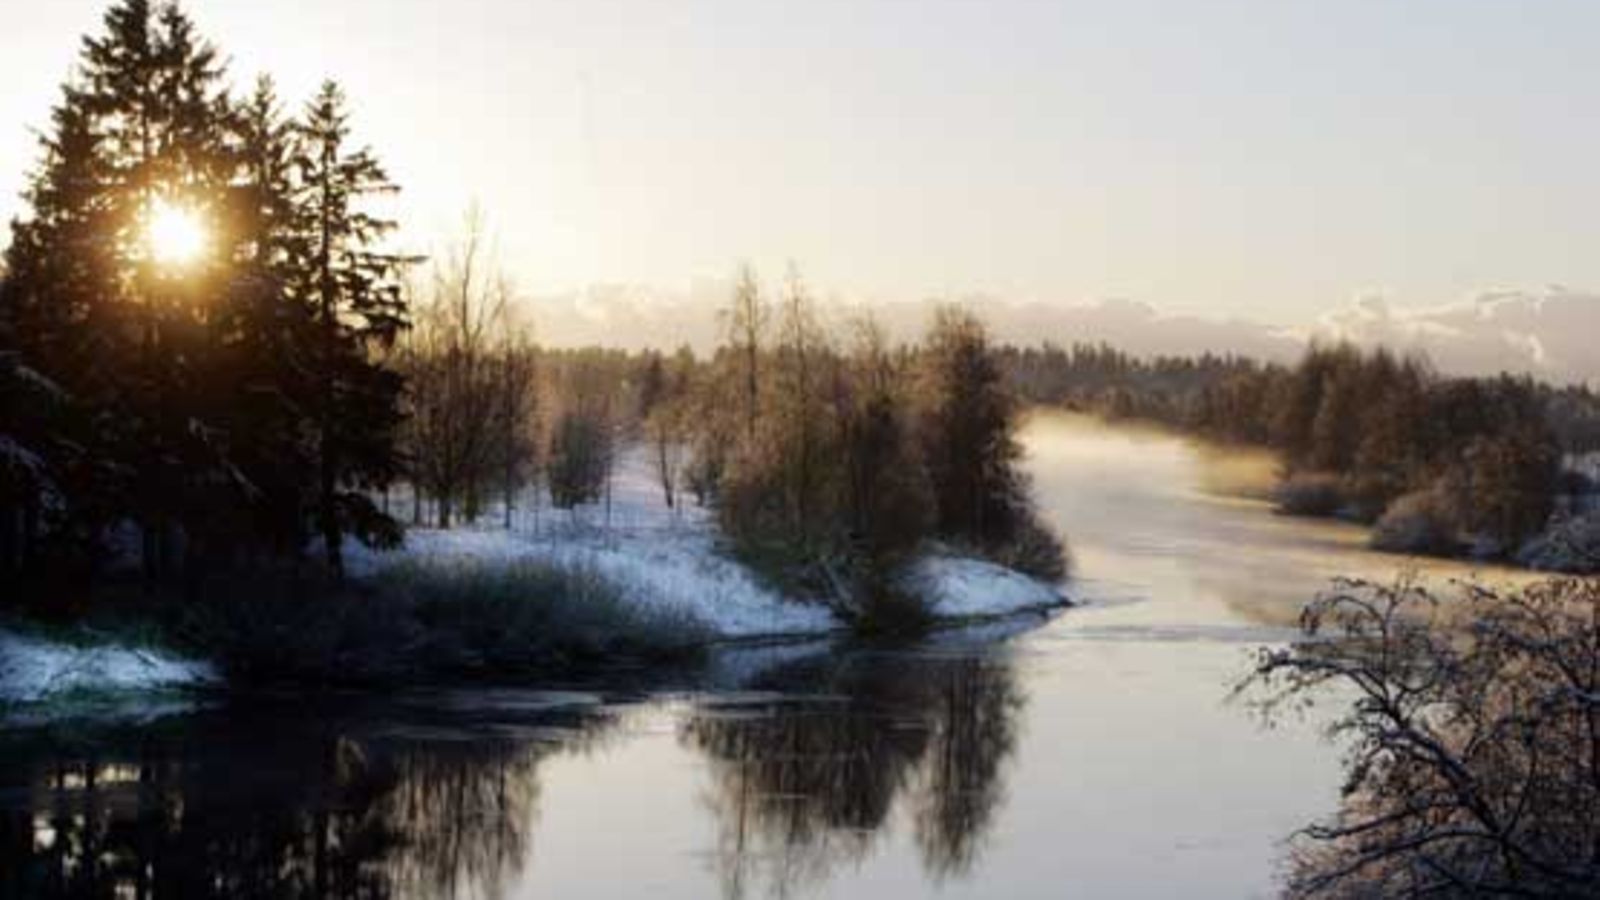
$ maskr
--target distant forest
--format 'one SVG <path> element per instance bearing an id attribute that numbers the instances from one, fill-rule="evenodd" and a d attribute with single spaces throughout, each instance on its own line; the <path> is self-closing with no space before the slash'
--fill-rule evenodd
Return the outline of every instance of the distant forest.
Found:
<path id="1" fill-rule="evenodd" d="M 1507 555 L 1538 533 L 1569 498 L 1593 492 L 1594 484 L 1562 463 L 1600 450 L 1600 398 L 1586 386 L 1552 386 L 1527 377 L 1470 378 L 1441 376 L 1425 358 L 1343 344 L 1313 345 L 1296 365 L 1265 364 L 1242 356 L 1136 357 L 1102 344 L 1004 349 L 1003 357 L 1012 385 L 1029 402 L 1089 412 L 1111 419 L 1150 421 L 1216 440 L 1270 448 L 1282 458 L 1284 481 L 1278 497 L 1285 512 L 1339 514 L 1370 523 L 1392 516 L 1377 540 L 1392 540 L 1396 549 L 1449 552 L 1470 539 L 1482 554 Z"/>

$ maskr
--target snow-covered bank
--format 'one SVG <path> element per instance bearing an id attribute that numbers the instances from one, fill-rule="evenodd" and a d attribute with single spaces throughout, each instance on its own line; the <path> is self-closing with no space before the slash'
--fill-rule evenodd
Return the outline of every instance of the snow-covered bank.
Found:
<path id="1" fill-rule="evenodd" d="M 1066 605 L 1066 599 L 1056 587 L 1013 570 L 982 560 L 944 555 L 924 557 L 913 565 L 907 577 L 907 585 L 913 592 L 928 598 L 930 611 L 936 618 L 955 619 L 1002 616 Z"/>
<path id="2" fill-rule="evenodd" d="M 691 530 L 668 534 L 583 534 L 571 532 L 544 538 L 531 538 L 504 531 L 412 529 L 402 550 L 386 553 L 351 550 L 349 561 L 353 575 L 370 577 L 396 565 L 504 565 L 524 560 L 593 573 L 618 589 L 619 596 L 655 617 L 692 621 L 721 639 L 815 635 L 845 627 L 833 611 L 819 604 L 790 601 L 760 582 L 746 566 L 719 553 L 708 533 Z M 984 560 L 935 554 L 916 562 L 906 576 L 905 588 L 928 600 L 930 613 L 937 619 L 965 619 L 1002 616 L 1065 605 L 1065 599 L 1056 587 Z"/>
<path id="3" fill-rule="evenodd" d="M 68 694 L 133 692 L 196 686 L 216 682 L 216 672 L 207 664 L 158 651 L 112 643 L 93 646 L 74 646 L 0 630 L 0 705 L 44 702 Z"/>
<path id="4" fill-rule="evenodd" d="M 614 585 L 619 596 L 653 616 L 695 623 L 721 639 L 817 635 L 846 627 L 833 611 L 819 604 L 789 600 L 766 585 L 746 566 L 718 551 L 715 527 L 706 511 L 692 506 L 666 507 L 647 456 L 636 447 L 621 456 L 608 501 L 568 511 L 550 511 L 547 498 L 523 495 L 507 529 L 503 510 L 487 511 L 483 526 L 449 529 L 411 528 L 401 550 L 380 553 L 347 544 L 346 562 L 352 575 L 369 578 L 397 565 L 507 564 L 526 561 L 589 572 Z M 913 566 L 905 586 L 930 600 L 930 612 L 940 620 L 992 617 L 1065 605 L 1057 588 L 995 564 L 947 554 L 933 554 Z"/>

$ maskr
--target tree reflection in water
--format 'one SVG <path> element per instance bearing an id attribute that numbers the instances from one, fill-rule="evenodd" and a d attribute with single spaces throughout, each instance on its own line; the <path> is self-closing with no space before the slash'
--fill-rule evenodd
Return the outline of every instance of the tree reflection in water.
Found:
<path id="1" fill-rule="evenodd" d="M 495 898 L 526 873 L 539 814 L 541 765 L 549 758 L 629 733 L 627 705 L 549 708 L 537 693 L 463 691 L 408 706 L 406 700 L 332 711 L 250 703 L 131 727 L 124 733 L 0 733 L 0 897 Z M 874 852 L 892 820 L 909 829 L 926 873 L 934 881 L 970 873 L 1002 801 L 1007 764 L 1016 746 L 1021 694 L 1005 648 L 952 650 L 948 647 L 901 652 L 839 650 L 782 666 L 742 686 L 786 699 L 754 702 L 709 699 L 683 712 L 679 749 L 705 756 L 712 779 L 707 798 L 718 825 L 717 874 L 727 895 L 788 894 Z"/>
<path id="2" fill-rule="evenodd" d="M 980 655 L 856 654 L 805 661 L 772 673 L 755 687 L 802 693 L 801 699 L 703 706 L 684 723 L 680 738 L 711 758 L 712 783 L 707 800 L 718 820 L 717 866 L 726 897 L 756 894 L 788 895 L 868 856 L 900 799 L 911 822 L 925 871 L 936 881 L 969 873 L 1003 797 L 1005 766 L 1015 748 L 1022 697 L 1010 659 L 1001 652 Z"/>
<path id="3" fill-rule="evenodd" d="M 472 732 L 392 736 L 370 735 L 324 723 L 309 732 L 281 734 L 283 718 L 261 726 L 204 716 L 182 721 L 176 733 L 142 732 L 129 750 L 54 747 L 48 756 L 21 759 L 28 773 L 18 797 L 7 797 L 0 813 L 0 895 L 72 898 L 131 897 L 494 897 L 529 857 L 538 797 L 537 765 L 552 751 L 588 741 L 606 724 L 593 716 L 569 722 L 571 738 L 552 741 L 486 740 Z M 96 740 L 96 747 L 116 746 L 116 740 Z"/>

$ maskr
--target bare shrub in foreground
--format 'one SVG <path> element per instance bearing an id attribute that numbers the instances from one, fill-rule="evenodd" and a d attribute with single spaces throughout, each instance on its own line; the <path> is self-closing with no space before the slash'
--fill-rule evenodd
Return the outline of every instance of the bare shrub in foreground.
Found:
<path id="1" fill-rule="evenodd" d="M 1436 593 L 1408 579 L 1392 586 L 1346 580 L 1308 606 L 1301 622 L 1310 641 L 1288 649 L 1264 651 L 1245 685 L 1270 714 L 1335 689 L 1355 696 L 1331 730 L 1350 741 L 1343 801 L 1336 817 L 1305 829 L 1294 839 L 1289 897 L 1593 897 L 1600 893 L 1600 579 L 1557 579 L 1508 593 L 1467 585 L 1447 609 Z"/>

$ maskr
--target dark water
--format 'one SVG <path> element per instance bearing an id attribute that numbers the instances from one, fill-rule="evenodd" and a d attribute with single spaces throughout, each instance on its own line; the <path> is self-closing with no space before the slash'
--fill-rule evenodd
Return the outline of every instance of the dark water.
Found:
<path id="1" fill-rule="evenodd" d="M 263 698 L 122 723 L 8 729 L 0 738 L 0 896 L 663 897 L 1269 897 L 1286 834 L 1334 806 L 1338 756 L 1310 722 L 1267 730 L 1226 695 L 1256 647 L 1284 640 L 1295 610 L 1331 573 L 1394 570 L 1396 561 L 1360 551 L 1354 530 L 1274 518 L 1235 490 L 1259 481 L 1261 461 L 1219 457 L 1171 437 L 1101 430 L 1074 419 L 1045 418 L 1031 424 L 1027 442 L 1044 509 L 1072 537 L 1081 576 L 1073 590 L 1089 604 L 1049 619 L 1025 618 L 939 636 L 923 645 L 891 651 L 825 643 L 741 650 L 720 655 L 704 671 L 553 690 L 461 690 L 380 697 Z"/>

